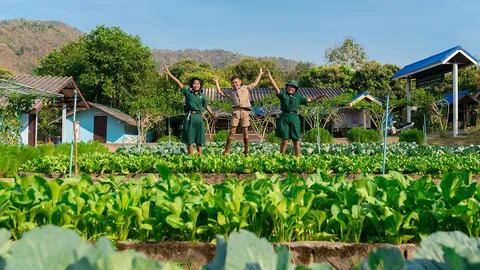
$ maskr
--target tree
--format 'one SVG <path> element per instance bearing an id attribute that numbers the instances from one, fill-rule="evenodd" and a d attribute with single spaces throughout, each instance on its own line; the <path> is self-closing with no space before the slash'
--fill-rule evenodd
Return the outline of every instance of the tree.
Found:
<path id="1" fill-rule="evenodd" d="M 203 115 L 206 125 L 205 125 L 207 133 L 211 136 L 215 134 L 216 127 L 217 121 L 223 118 L 226 119 L 230 118 L 231 113 L 230 112 L 232 108 L 232 104 L 229 102 L 224 102 L 216 100 L 209 100 L 208 104 L 212 109 L 214 111 L 214 115 L 207 114 L 203 114 Z M 211 137 L 208 139 L 212 139 Z"/>
<path id="2" fill-rule="evenodd" d="M 277 81 L 278 85 L 284 85 L 286 81 L 284 72 L 279 68 L 277 64 L 274 60 L 262 59 L 257 59 L 248 57 L 243 59 L 238 63 L 234 65 L 230 65 L 224 68 L 225 76 L 229 82 L 231 76 L 236 75 L 240 77 L 240 79 L 244 81 L 244 83 L 249 83 L 253 82 L 258 75 L 259 69 L 263 68 L 264 70 L 269 69 L 274 76 Z M 267 88 L 271 87 L 270 83 L 266 77 L 264 77 L 259 81 L 258 87 L 263 88 Z"/>
<path id="3" fill-rule="evenodd" d="M 307 73 L 300 75 L 299 79 L 299 83 L 300 87 L 314 87 L 335 88 L 346 89 L 350 88 L 351 81 L 354 74 L 350 68 L 346 66 L 341 66 L 331 65 L 329 66 L 322 66 L 311 68 Z"/>
<path id="4" fill-rule="evenodd" d="M 309 103 L 303 107 L 301 113 L 305 120 L 308 124 L 312 128 L 316 126 L 317 119 L 320 127 L 324 128 L 330 123 L 337 124 L 337 126 L 342 126 L 344 119 L 340 113 L 341 109 L 349 102 L 350 102 L 355 95 L 354 90 L 347 89 L 341 94 L 337 96 L 332 99 L 324 99 L 318 102 L 314 103 Z"/>
<path id="5" fill-rule="evenodd" d="M 428 91 L 424 89 L 418 89 L 412 92 L 412 96 L 411 103 L 418 108 L 419 111 L 424 113 L 429 116 L 430 122 L 437 126 L 443 136 L 446 134 L 448 127 L 449 105 L 442 97 L 436 96 Z"/>
<path id="6" fill-rule="evenodd" d="M 146 133 L 163 121 L 166 117 L 183 113 L 184 99 L 177 86 L 172 86 L 167 78 L 152 74 L 146 77 L 151 81 L 143 81 L 140 89 L 137 94 L 137 98 L 128 102 L 129 111 L 127 111 L 130 115 L 137 116 L 138 112 L 140 112 L 140 132 L 142 142 L 146 141 Z"/>
<path id="7" fill-rule="evenodd" d="M 288 70 L 285 75 L 287 80 L 298 80 L 298 77 L 303 74 L 307 73 L 314 65 L 314 64 L 310 62 L 306 62 L 300 61 L 295 67 L 293 70 Z"/>
<path id="8" fill-rule="evenodd" d="M 139 37 L 127 34 L 117 27 L 108 28 L 102 25 L 80 38 L 79 42 L 73 42 L 49 54 L 41 61 L 40 66 L 34 70 L 36 75 L 73 76 L 87 100 L 93 100 L 97 98 L 101 102 L 107 103 L 111 100 L 113 107 L 128 111 L 127 104 L 131 101 L 137 99 L 137 94 L 141 91 L 145 81 L 153 81 L 145 76 L 156 76 L 155 72 L 156 65 L 151 56 L 151 52 L 148 47 L 143 46 Z"/>
<path id="9" fill-rule="evenodd" d="M 477 65 L 470 67 L 459 69 L 458 74 L 458 90 L 463 91 L 467 90 L 471 93 L 476 93 L 480 87 L 480 72 Z M 453 78 L 452 74 L 446 74 L 444 82 L 438 86 L 435 87 L 430 91 L 435 94 L 444 94 L 453 92 Z"/>
<path id="10" fill-rule="evenodd" d="M 275 116 L 274 111 L 280 107 L 280 101 L 274 93 L 270 93 L 260 100 L 255 102 L 254 104 L 257 109 L 263 113 L 261 115 L 255 114 L 256 113 L 251 114 L 251 126 L 254 131 L 263 139 L 268 131 L 268 127 L 272 125 L 275 130 L 276 126 L 276 114 Z"/>
<path id="11" fill-rule="evenodd" d="M 342 65 L 347 66 L 353 69 L 357 69 L 363 65 L 367 58 L 364 48 L 359 44 L 355 42 L 352 38 L 346 38 L 342 44 L 337 45 L 333 48 L 328 48 L 325 52 L 325 61 L 328 63 L 337 65 L 342 66 Z"/>
<path id="12" fill-rule="evenodd" d="M 391 64 L 382 65 L 374 61 L 364 63 L 364 65 L 355 71 L 352 82 L 352 88 L 355 89 L 359 92 L 367 91 L 374 96 L 383 99 L 385 98 L 387 94 L 394 95 L 399 99 L 406 96 L 404 87 L 399 80 L 394 81 L 390 78 L 400 69 L 398 66 Z"/>
<path id="13" fill-rule="evenodd" d="M 212 80 L 215 76 L 219 78 L 219 83 L 221 87 L 230 87 L 230 83 L 229 80 L 224 78 L 226 76 L 218 76 L 223 75 L 223 71 L 219 70 L 215 70 L 208 64 L 203 63 L 199 64 L 194 60 L 189 59 L 185 59 L 178 62 L 171 66 L 169 69 L 173 75 L 186 84 L 195 76 L 203 80 L 204 84 L 203 88 L 214 88 L 215 86 Z M 172 85 L 174 85 L 173 81 L 170 81 Z"/>

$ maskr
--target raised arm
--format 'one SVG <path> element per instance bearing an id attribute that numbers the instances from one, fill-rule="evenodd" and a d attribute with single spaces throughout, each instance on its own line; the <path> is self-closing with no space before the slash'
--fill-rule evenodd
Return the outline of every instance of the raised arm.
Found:
<path id="1" fill-rule="evenodd" d="M 312 98 L 308 98 L 307 101 L 307 103 L 314 102 L 326 96 L 324 95 L 326 94 L 322 94 L 320 95 Z"/>
<path id="2" fill-rule="evenodd" d="M 172 74 L 171 73 L 166 65 L 162 70 L 165 73 L 173 80 L 174 80 L 174 81 L 179 87 L 181 89 L 183 88 L 183 84 Z"/>
<path id="3" fill-rule="evenodd" d="M 213 78 L 213 80 L 215 83 L 216 88 L 217 92 L 219 95 L 224 97 L 226 96 L 221 89 L 218 81 L 218 78 L 214 77 L 216 78 Z"/>
<path id="4" fill-rule="evenodd" d="M 253 87 L 252 88 L 257 86 L 261 78 L 264 73 L 262 68 L 260 68 L 260 71 L 258 75 L 253 83 Z"/>
<path id="5" fill-rule="evenodd" d="M 273 86 L 276 93 L 276 95 L 279 95 L 280 94 L 280 90 L 276 84 L 276 83 L 271 74 L 269 70 L 267 68 L 266 74 L 272 85 Z"/>
<path id="6" fill-rule="evenodd" d="M 211 109 L 210 106 L 207 106 L 205 107 L 206 109 L 212 117 L 214 117 L 214 113 Z"/>

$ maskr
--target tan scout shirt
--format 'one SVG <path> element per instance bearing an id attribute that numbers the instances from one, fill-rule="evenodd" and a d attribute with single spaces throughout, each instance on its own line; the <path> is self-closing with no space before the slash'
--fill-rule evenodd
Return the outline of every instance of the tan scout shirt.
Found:
<path id="1" fill-rule="evenodd" d="M 237 107 L 249 109 L 251 110 L 250 96 L 250 92 L 252 91 L 254 87 L 254 83 L 247 85 L 243 85 L 237 90 L 231 89 L 227 89 L 223 91 L 226 96 L 231 100 L 233 108 Z"/>

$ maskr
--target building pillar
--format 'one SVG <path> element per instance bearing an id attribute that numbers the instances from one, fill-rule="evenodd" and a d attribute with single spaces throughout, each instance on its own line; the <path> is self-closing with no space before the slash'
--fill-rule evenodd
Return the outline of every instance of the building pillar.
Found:
<path id="1" fill-rule="evenodd" d="M 456 137 L 458 134 L 458 64 L 454 63 L 453 66 L 453 137 Z"/>
<path id="2" fill-rule="evenodd" d="M 67 108 L 66 104 L 63 104 L 62 107 L 62 143 L 66 143 L 67 141 L 66 134 L 67 134 L 66 117 L 67 112 Z"/>
<path id="3" fill-rule="evenodd" d="M 363 123 L 364 129 L 367 129 L 367 115 L 365 111 L 365 108 L 363 111 Z"/>
<path id="4" fill-rule="evenodd" d="M 39 112 L 35 113 L 35 131 L 34 146 L 37 147 L 38 137 L 38 113 Z"/>
<path id="5" fill-rule="evenodd" d="M 411 92 L 410 94 L 411 88 L 411 78 L 407 78 L 406 87 L 406 93 L 407 101 L 410 102 L 411 100 Z M 411 122 L 411 108 L 408 104 L 407 109 L 407 122 Z"/>

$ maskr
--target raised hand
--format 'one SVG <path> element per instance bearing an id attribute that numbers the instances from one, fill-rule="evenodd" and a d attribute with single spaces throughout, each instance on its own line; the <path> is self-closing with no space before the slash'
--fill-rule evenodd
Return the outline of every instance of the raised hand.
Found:
<path id="1" fill-rule="evenodd" d="M 260 73 L 258 74 L 263 75 L 264 74 L 263 69 L 264 68 L 260 68 Z"/>
<path id="2" fill-rule="evenodd" d="M 214 77 L 213 80 L 215 84 L 218 83 L 218 78 L 216 77 Z"/>
<path id="3" fill-rule="evenodd" d="M 271 77 L 272 76 L 268 68 L 267 68 L 265 72 L 265 74 L 269 77 Z"/>
<path id="4" fill-rule="evenodd" d="M 162 72 L 167 73 L 167 74 L 170 73 L 168 68 L 169 67 L 165 66 L 162 68 Z"/>

